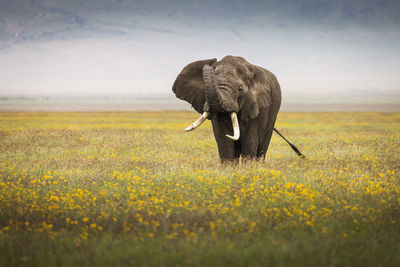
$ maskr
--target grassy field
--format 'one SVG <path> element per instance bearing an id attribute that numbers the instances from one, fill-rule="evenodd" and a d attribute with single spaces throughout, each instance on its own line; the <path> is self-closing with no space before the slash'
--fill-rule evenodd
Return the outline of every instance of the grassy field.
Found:
<path id="1" fill-rule="evenodd" d="M 243 162 L 238 166 L 221 166 L 209 121 L 195 131 L 186 133 L 182 130 L 199 116 L 193 112 L 137 112 L 25 113 L 3 112 L 0 119 L 0 266 L 240 266 L 400 266 L 400 113 L 280 113 L 276 127 L 307 156 L 306 160 L 300 159 L 281 138 L 274 134 L 265 162 Z"/>

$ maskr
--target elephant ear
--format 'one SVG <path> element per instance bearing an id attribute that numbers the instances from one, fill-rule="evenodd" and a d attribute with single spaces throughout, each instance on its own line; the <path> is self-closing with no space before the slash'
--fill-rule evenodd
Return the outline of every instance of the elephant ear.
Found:
<path id="1" fill-rule="evenodd" d="M 206 101 L 205 96 L 204 89 L 204 85 L 202 75 L 202 70 L 204 65 L 211 65 L 218 60 L 214 58 L 212 59 L 202 60 L 193 62 L 184 67 L 183 69 L 177 77 L 173 85 L 172 90 L 178 98 L 186 101 L 190 103 L 195 110 L 200 113 L 203 113 L 204 105 Z"/>
<path id="2" fill-rule="evenodd" d="M 252 119 L 256 118 L 259 114 L 260 109 L 264 108 L 268 108 L 272 103 L 272 86 L 274 86 L 276 78 L 272 73 L 267 70 L 257 66 L 248 63 L 248 68 L 251 73 L 250 77 L 248 81 L 249 89 L 245 103 L 245 108 L 244 106 L 241 119 L 245 120 Z"/>

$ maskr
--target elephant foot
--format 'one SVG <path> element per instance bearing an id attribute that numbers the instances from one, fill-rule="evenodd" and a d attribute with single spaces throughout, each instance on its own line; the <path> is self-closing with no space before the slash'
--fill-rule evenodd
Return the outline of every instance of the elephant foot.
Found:
<path id="1" fill-rule="evenodd" d="M 239 161 L 239 158 L 220 158 L 221 165 L 238 165 Z"/>

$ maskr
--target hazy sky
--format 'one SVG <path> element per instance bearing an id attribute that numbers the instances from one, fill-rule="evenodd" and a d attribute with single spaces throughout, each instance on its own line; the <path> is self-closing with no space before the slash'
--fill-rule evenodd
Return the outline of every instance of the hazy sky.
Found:
<path id="1" fill-rule="evenodd" d="M 284 96 L 347 95 L 400 94 L 400 1 L 380 1 L 376 0 L 354 1 L 350 0 L 272 1 L 202 0 L 198 1 L 104 0 L 92 1 L 76 0 L 0 0 L 0 95 L 75 95 L 79 94 L 92 95 L 172 94 L 171 87 L 177 75 L 186 64 L 196 60 L 215 57 L 219 59 L 228 54 L 243 56 L 251 63 L 265 67 L 277 75 Z"/>

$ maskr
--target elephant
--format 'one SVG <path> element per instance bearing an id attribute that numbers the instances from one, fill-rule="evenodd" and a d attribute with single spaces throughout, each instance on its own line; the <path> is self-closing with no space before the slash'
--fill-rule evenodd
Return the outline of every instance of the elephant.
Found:
<path id="1" fill-rule="evenodd" d="M 218 62 L 216 58 L 195 61 L 184 67 L 175 80 L 172 89 L 177 98 L 184 100 L 191 104 L 194 109 L 202 115 L 184 130 L 189 131 L 196 129 L 207 119 L 211 120 L 213 131 L 218 148 L 219 156 L 222 163 L 229 162 L 238 162 L 240 157 L 247 159 L 259 159 L 264 160 L 269 146 L 274 127 L 281 104 L 281 88 L 275 75 L 266 69 L 249 63 L 242 57 L 228 55 Z"/>

